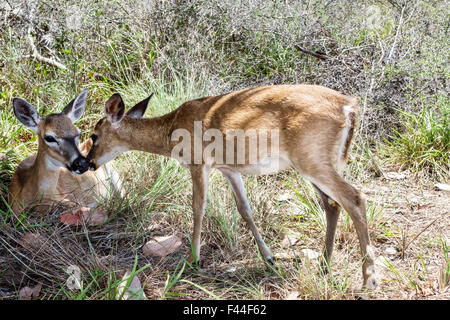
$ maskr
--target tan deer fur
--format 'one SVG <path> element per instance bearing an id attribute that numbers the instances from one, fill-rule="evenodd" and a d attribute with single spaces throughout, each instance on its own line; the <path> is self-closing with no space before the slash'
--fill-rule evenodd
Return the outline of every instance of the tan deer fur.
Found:
<path id="1" fill-rule="evenodd" d="M 80 134 L 80 130 L 74 126 L 70 118 L 64 114 L 52 114 L 42 119 L 35 113 L 36 123 L 32 120 L 33 130 L 38 134 L 38 149 L 37 153 L 27 158 L 21 162 L 14 172 L 9 190 L 9 203 L 13 211 L 18 214 L 25 209 L 33 207 L 33 212 L 39 214 L 47 213 L 53 207 L 63 203 L 65 207 L 77 207 L 81 206 L 94 207 L 101 196 L 107 196 L 111 190 L 115 192 L 121 192 L 119 176 L 110 163 L 94 172 L 89 171 L 82 175 L 76 175 L 72 173 L 64 166 L 70 164 L 70 160 L 82 155 L 86 156 L 92 145 L 92 140 L 88 140 L 81 144 L 79 150 L 76 144 Z M 27 122 L 33 116 L 26 112 L 35 111 L 30 104 L 27 109 L 22 112 L 15 110 L 17 117 L 24 116 Z M 44 137 L 50 135 L 59 139 L 58 145 L 53 148 L 44 142 Z M 60 145 L 67 144 L 70 139 L 73 143 L 72 148 L 62 151 Z M 84 109 L 84 104 L 81 109 L 81 114 Z M 22 104 L 27 104 L 25 100 Z M 73 152 L 66 151 L 71 149 Z"/>
<path id="2" fill-rule="evenodd" d="M 18 215 L 22 210 L 32 207 L 35 213 L 40 214 L 45 214 L 54 207 L 61 204 L 68 207 L 75 207 L 86 206 L 91 208 L 95 207 L 100 197 L 107 197 L 110 193 L 111 188 L 110 183 L 120 190 L 120 184 L 119 175 L 109 163 L 94 172 L 90 171 L 86 172 L 82 175 L 75 175 L 65 168 L 60 167 L 58 168 L 49 167 L 44 152 L 38 152 L 38 153 L 23 160 L 16 169 L 13 176 L 9 190 L 9 202 L 12 210 Z M 89 139 L 80 145 L 80 150 L 83 155 L 87 155 L 93 142 Z"/>
<path id="3" fill-rule="evenodd" d="M 270 250 L 264 242 L 254 222 L 242 180 L 241 174 L 273 173 L 292 166 L 304 177 L 313 183 L 322 200 L 327 219 L 327 227 L 324 250 L 324 266 L 331 258 L 337 221 L 341 206 L 349 213 L 358 235 L 363 259 L 363 269 L 364 285 L 371 288 L 376 286 L 374 255 L 370 246 L 366 217 L 365 201 L 361 193 L 342 178 L 340 174 L 344 165 L 352 137 L 358 111 L 357 99 L 322 86 L 308 85 L 280 85 L 251 88 L 217 96 L 211 96 L 186 102 L 174 111 L 160 117 L 141 119 L 149 98 L 134 107 L 124 116 L 124 105 L 120 95 L 115 94 L 106 103 L 105 110 L 107 117 L 100 120 L 94 129 L 95 143 L 88 156 L 94 168 L 116 157 L 122 152 L 130 150 L 139 150 L 169 156 L 179 141 L 172 141 L 172 133 L 177 129 L 184 129 L 194 136 L 194 121 L 202 121 L 203 131 L 213 128 L 218 129 L 227 140 L 227 130 L 234 129 L 279 130 L 279 153 L 265 159 L 258 157 L 258 164 L 248 164 L 249 154 L 246 148 L 245 164 L 219 164 L 215 156 L 204 158 L 201 164 L 184 163 L 190 170 L 193 183 L 193 197 L 194 229 L 192 239 L 196 259 L 200 258 L 200 237 L 202 220 L 205 212 L 209 173 L 212 168 L 220 170 L 229 182 L 234 194 L 239 212 L 247 223 L 257 242 L 260 251 L 265 258 L 271 261 L 273 256 Z M 271 163 L 275 157 L 280 160 L 278 168 L 272 168 Z M 207 146 L 210 142 L 203 142 L 202 149 Z M 136 114 L 143 107 L 143 112 Z"/>

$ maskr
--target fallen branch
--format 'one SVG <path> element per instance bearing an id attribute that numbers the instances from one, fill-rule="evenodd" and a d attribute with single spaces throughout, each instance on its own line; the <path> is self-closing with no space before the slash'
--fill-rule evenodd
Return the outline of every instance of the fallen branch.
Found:
<path id="1" fill-rule="evenodd" d="M 405 253 L 408 247 L 424 232 L 432 225 L 437 221 L 442 218 L 442 216 L 437 218 L 426 226 L 423 230 L 416 235 L 412 240 L 407 243 L 406 240 L 406 234 L 403 240 L 402 255 L 402 260 L 404 259 Z"/>
<path id="2" fill-rule="evenodd" d="M 325 60 L 329 58 L 327 55 L 316 52 L 311 51 L 301 47 L 298 45 L 294 45 L 295 48 L 299 51 L 303 53 L 311 55 L 322 60 Z"/>
<path id="3" fill-rule="evenodd" d="M 52 65 L 56 67 L 65 70 L 69 69 L 65 66 L 65 65 L 51 58 L 47 58 L 41 55 L 38 51 L 34 43 L 31 33 L 31 28 L 28 28 L 28 36 L 27 34 L 28 41 L 32 51 L 32 55 L 31 56 L 41 62 Z"/>
<path id="4" fill-rule="evenodd" d="M 322 60 L 326 60 L 331 57 L 324 54 L 316 52 L 314 52 L 299 46 L 300 45 L 294 44 L 294 48 L 303 53 L 311 55 Z M 271 31 L 270 32 L 266 30 L 262 29 L 249 29 L 245 27 L 243 27 L 243 29 L 249 32 L 257 32 L 270 33 L 275 34 L 281 37 L 286 39 L 286 37 L 284 35 L 277 32 Z"/>
<path id="5" fill-rule="evenodd" d="M 394 39 L 394 41 L 391 50 L 387 59 L 387 63 L 389 63 L 395 50 L 395 49 L 397 42 L 398 37 L 402 26 L 404 12 L 406 7 L 406 1 L 403 5 L 401 12 L 399 21 Z"/>

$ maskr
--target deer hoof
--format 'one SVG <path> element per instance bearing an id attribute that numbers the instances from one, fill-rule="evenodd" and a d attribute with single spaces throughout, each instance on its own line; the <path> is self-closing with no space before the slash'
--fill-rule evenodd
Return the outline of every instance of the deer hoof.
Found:
<path id="1" fill-rule="evenodd" d="M 377 288 L 378 286 L 378 281 L 375 275 L 372 275 L 368 277 L 365 283 L 365 287 L 370 290 L 373 290 Z"/>

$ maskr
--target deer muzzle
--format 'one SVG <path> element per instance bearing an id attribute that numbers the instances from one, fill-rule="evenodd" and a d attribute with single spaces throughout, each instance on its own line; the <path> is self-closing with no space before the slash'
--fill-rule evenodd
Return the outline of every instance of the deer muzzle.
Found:
<path id="1" fill-rule="evenodd" d="M 89 160 L 86 158 L 82 156 L 80 156 L 73 161 L 68 169 L 73 173 L 81 175 L 89 169 Z"/>

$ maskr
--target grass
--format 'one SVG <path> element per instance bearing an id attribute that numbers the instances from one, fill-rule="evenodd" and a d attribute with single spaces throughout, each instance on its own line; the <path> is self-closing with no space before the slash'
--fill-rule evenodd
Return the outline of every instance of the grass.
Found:
<path id="1" fill-rule="evenodd" d="M 109 213 L 109 220 L 102 226 L 88 229 L 64 228 L 58 223 L 57 213 L 41 219 L 23 216 L 12 220 L 5 205 L 1 207 L 3 220 L 1 251 L 7 259 L 0 282 L 7 288 L 14 284 L 16 291 L 28 283 L 40 282 L 44 284 L 42 299 L 116 299 L 121 278 L 127 269 L 139 270 L 138 276 L 144 284 L 146 296 L 150 299 L 282 299 L 296 291 L 301 299 L 352 299 L 362 280 L 358 241 L 349 216 L 343 212 L 339 222 L 335 254 L 331 264 L 332 272 L 325 276 L 321 274 L 316 263 L 303 258 L 301 249 L 306 248 L 321 251 L 325 229 L 325 217 L 318 198 L 311 184 L 302 179 L 293 169 L 273 176 L 245 177 L 244 181 L 255 219 L 267 243 L 279 258 L 273 270 L 266 266 L 249 231 L 237 211 L 232 193 L 226 181 L 218 171 L 211 174 L 206 216 L 204 220 L 202 242 L 202 259 L 205 263 L 200 270 L 184 261 L 191 251 L 189 238 L 192 232 L 191 187 L 189 172 L 174 160 L 138 152 L 129 152 L 115 161 L 115 165 L 121 174 L 127 192 L 125 198 L 102 199 L 100 207 Z M 185 85 L 181 80 L 170 85 L 153 80 L 142 80 L 128 87 L 116 88 L 124 97 L 128 107 L 146 96 L 148 92 L 155 91 L 156 95 L 146 116 L 156 116 L 172 110 L 184 101 L 202 94 L 206 89 Z M 19 124 L 7 109 L 2 124 L 3 131 L 14 134 L 3 141 L 2 180 L 4 197 L 11 174 L 18 162 L 36 151 L 36 139 Z M 398 234 L 391 226 L 390 216 L 384 212 L 396 199 L 392 198 L 383 204 L 373 200 L 368 202 L 367 211 L 371 237 L 376 242 L 393 241 Z M 175 234 L 184 239 L 181 251 L 163 259 L 144 256 L 140 248 L 153 236 Z M 91 83 L 90 107 L 78 125 L 87 137 L 92 126 L 102 115 L 102 103 L 114 89 L 105 90 L 101 84 Z M 69 265 L 80 266 L 83 281 L 82 290 L 70 291 L 65 288 L 67 276 L 64 270 Z M 37 233 L 46 237 L 47 249 L 38 251 L 24 247 L 19 240 L 27 232 Z M 399 275 L 398 284 L 416 291 L 414 267 L 400 271 L 392 264 L 390 273 Z M 372 176 L 352 160 L 346 172 L 348 178 L 358 181 L 360 174 Z M 372 159 L 368 152 L 359 154 L 364 156 L 368 165 Z M 19 280 L 13 271 L 18 269 L 23 276 Z M 448 269 L 442 278 L 444 283 L 448 283 Z M 290 243 L 288 247 L 282 242 L 288 235 Z M 434 244 L 426 250 L 436 250 Z M 58 107 L 48 108 L 57 112 Z"/>
<path id="2" fill-rule="evenodd" d="M 441 242 L 444 260 L 442 270 L 441 268 L 440 286 L 443 291 L 450 283 L 450 266 L 449 249 L 448 244 L 441 236 L 440 238 L 440 242 Z"/>
<path id="3" fill-rule="evenodd" d="M 255 218 L 268 244 L 279 258 L 274 269 L 267 268 L 247 227 L 238 214 L 231 191 L 225 179 L 217 172 L 212 173 L 202 239 L 202 258 L 206 263 L 201 270 L 189 267 L 180 256 L 187 257 L 190 251 L 189 237 L 192 229 L 191 196 L 191 183 L 188 172 L 173 160 L 149 154 L 130 152 L 115 160 L 115 165 L 122 175 L 127 193 L 124 199 L 104 199 L 100 205 L 111 217 L 105 225 L 87 230 L 64 228 L 57 222 L 57 215 L 51 215 L 38 222 L 32 216 L 22 220 L 20 226 L 4 220 L 2 248 L 11 263 L 7 269 L 10 273 L 12 265 L 27 277 L 14 281 L 17 290 L 26 283 L 44 282 L 43 299 L 115 299 L 117 289 L 124 270 L 135 267 L 144 283 L 146 296 L 151 299 L 205 298 L 210 299 L 282 299 L 295 291 L 301 299 L 353 299 L 355 288 L 361 283 L 358 241 L 348 215 L 344 213 L 340 220 L 335 254 L 331 266 L 333 271 L 327 276 L 321 275 L 315 262 L 306 260 L 300 253 L 301 248 L 321 249 L 325 230 L 324 214 L 311 184 L 305 181 L 293 170 L 273 176 L 248 177 L 244 179 Z M 143 244 L 153 236 L 175 234 L 184 238 L 181 251 L 163 259 L 144 256 L 140 250 Z M 373 239 L 391 240 L 396 234 L 386 234 L 390 218 L 384 213 L 394 200 L 382 205 L 368 201 L 368 219 Z M 49 245 L 48 251 L 38 252 L 24 248 L 18 241 L 26 232 L 35 232 L 45 236 Z M 83 276 L 82 290 L 71 292 L 64 287 L 67 276 L 63 270 L 66 265 L 79 265 Z M 401 283 L 414 290 L 414 277 L 404 276 L 393 266 L 390 272 L 400 275 Z M 157 102 L 171 109 L 173 98 L 164 101 L 164 92 Z M 148 116 L 163 113 L 159 106 L 150 109 Z M 10 174 L 15 162 L 10 160 L 4 165 Z M 291 242 L 289 247 L 284 247 L 283 240 L 289 233 Z M 93 121 L 101 115 L 94 116 L 92 108 L 86 116 Z M 3 286 L 12 281 L 3 277 Z M 287 197 L 276 200 L 280 194 L 287 194 Z M 30 154 L 35 147 L 29 143 Z M 136 101 L 141 98 L 125 97 Z"/>
<path id="4" fill-rule="evenodd" d="M 395 131 L 391 139 L 387 141 L 386 147 L 389 155 L 394 162 L 400 164 L 403 169 L 410 169 L 414 172 L 426 172 L 431 175 L 435 175 L 439 178 L 444 181 L 448 180 L 450 157 L 450 111 L 448 99 L 441 99 L 444 101 L 438 101 L 438 108 L 434 108 L 424 107 L 419 115 L 402 111 L 398 111 L 404 119 L 403 122 L 405 126 L 404 132 Z"/>

